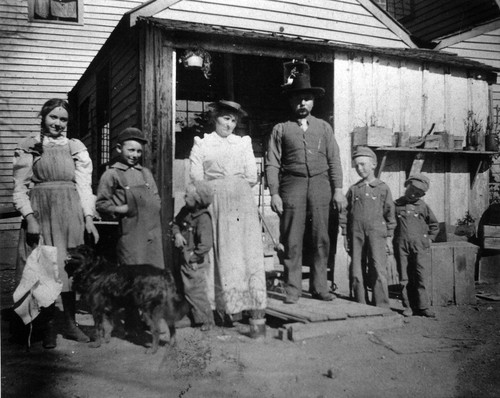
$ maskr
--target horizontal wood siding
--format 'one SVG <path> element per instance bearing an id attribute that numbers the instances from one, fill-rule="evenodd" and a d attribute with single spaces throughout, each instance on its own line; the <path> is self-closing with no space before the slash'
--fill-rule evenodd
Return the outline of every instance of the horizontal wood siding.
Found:
<path id="1" fill-rule="evenodd" d="M 412 136 L 422 136 L 435 124 L 434 131 L 446 130 L 455 135 L 465 137 L 464 121 L 469 110 L 474 111 L 484 124 L 488 110 L 488 86 L 485 81 L 468 78 L 465 70 L 453 69 L 449 70 L 438 65 L 429 67 L 423 64 L 409 61 L 401 62 L 380 57 L 349 57 L 346 53 L 336 52 L 334 64 L 334 131 L 341 150 L 341 157 L 344 173 L 344 190 L 360 179 L 352 167 L 351 156 L 351 133 L 355 127 L 373 124 L 390 128 L 394 131 L 406 131 Z M 468 162 L 472 158 L 461 155 L 435 155 L 426 157 L 422 171 L 430 178 L 431 187 L 424 199 L 431 206 L 439 221 L 453 224 L 468 211 L 478 220 L 488 205 L 488 171 L 480 172 L 471 190 Z M 381 179 L 389 185 L 394 198 L 403 195 L 407 169 L 410 155 L 403 153 L 389 154 Z M 348 286 L 348 259 L 342 247 L 342 239 L 339 239 L 335 271 L 335 280 L 341 291 Z"/>
<path id="2" fill-rule="evenodd" d="M 336 1 L 313 0 L 305 2 L 282 0 L 184 0 L 174 4 L 167 9 L 153 16 L 160 18 L 227 26 L 232 28 L 280 34 L 306 39 L 317 39 L 345 43 L 363 44 L 377 46 L 404 48 L 408 47 L 401 39 L 384 25 L 355 0 Z"/>
<path id="3" fill-rule="evenodd" d="M 419 0 L 413 2 L 414 13 L 410 16 L 401 20 L 405 27 L 418 37 L 427 40 L 431 40 L 449 34 L 469 29 L 470 27 L 491 19 L 500 14 L 499 8 L 495 1 L 487 0 L 461 1 L 453 0 Z"/>
<path id="4" fill-rule="evenodd" d="M 84 0 L 84 25 L 52 22 L 29 22 L 28 17 L 28 1 L 2 0 L 0 4 L 0 18 L 2 25 L 0 52 L 0 117 L 2 121 L 0 129 L 0 205 L 10 204 L 12 199 L 12 154 L 16 143 L 31 133 L 39 131 L 40 121 L 36 116 L 45 101 L 54 97 L 67 98 L 68 93 L 79 79 L 125 12 L 143 3 L 143 0 Z M 0 228 L 15 225 L 8 219 L 0 221 Z"/>
<path id="5" fill-rule="evenodd" d="M 139 53 L 137 40 L 137 36 L 131 35 L 127 40 L 123 40 L 122 45 L 113 49 L 110 56 L 111 66 L 111 85 L 112 89 L 111 94 L 111 134 L 112 144 L 114 147 L 116 137 L 124 128 L 132 126 L 141 128 L 138 110 L 140 106 L 139 81 Z"/>
<path id="6" fill-rule="evenodd" d="M 460 56 L 472 59 L 495 67 L 500 69 L 500 29 L 498 29 L 472 38 L 450 46 L 443 50 L 453 52 Z M 491 94 L 492 107 L 494 108 L 498 106 L 500 109 L 500 74 L 497 74 L 497 84 L 492 85 Z"/>

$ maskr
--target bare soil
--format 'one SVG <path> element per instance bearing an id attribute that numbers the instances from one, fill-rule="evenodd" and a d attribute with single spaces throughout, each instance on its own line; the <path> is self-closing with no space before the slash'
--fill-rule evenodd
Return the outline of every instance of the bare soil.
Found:
<path id="1" fill-rule="evenodd" d="M 44 350 L 36 340 L 29 351 L 9 339 L 9 314 L 6 297 L 11 287 L 2 279 L 1 388 L 1 397 L 73 398 L 192 397 L 243 398 L 266 397 L 398 397 L 500 397 L 500 301 L 481 300 L 474 306 L 436 307 L 437 319 L 417 317 L 406 318 L 401 328 L 325 336 L 294 342 L 276 339 L 279 324 L 268 318 L 267 338 L 255 341 L 247 336 L 248 326 L 242 323 L 232 328 L 218 328 L 206 333 L 189 327 L 178 329 L 178 345 L 175 349 L 164 343 L 156 355 L 145 355 L 145 346 L 114 336 L 110 343 L 95 349 L 84 344 L 66 340 L 59 335 L 57 349 Z M 481 291 L 500 294 L 500 285 L 476 286 Z M 85 323 L 87 315 L 79 314 L 79 319 Z"/>

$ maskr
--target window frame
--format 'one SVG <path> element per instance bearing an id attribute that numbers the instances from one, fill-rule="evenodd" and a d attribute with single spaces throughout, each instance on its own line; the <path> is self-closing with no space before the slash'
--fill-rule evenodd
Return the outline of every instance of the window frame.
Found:
<path id="1" fill-rule="evenodd" d="M 35 18 L 35 12 L 34 14 L 35 4 L 35 0 L 28 0 L 28 19 L 30 22 L 41 23 L 69 24 L 72 25 L 84 25 L 84 0 L 75 0 L 77 3 L 77 21 L 67 21 L 52 19 L 41 19 Z"/>

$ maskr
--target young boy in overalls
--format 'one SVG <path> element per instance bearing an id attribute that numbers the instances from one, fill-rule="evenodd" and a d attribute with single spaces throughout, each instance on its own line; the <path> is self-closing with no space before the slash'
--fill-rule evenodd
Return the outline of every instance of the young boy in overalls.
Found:
<path id="1" fill-rule="evenodd" d="M 349 188 L 347 195 L 348 206 L 340 215 L 339 220 L 344 238 L 344 245 L 352 260 L 351 267 L 351 275 L 352 291 L 357 302 L 366 304 L 368 295 L 366 287 L 370 287 L 372 291 L 372 305 L 389 308 L 389 302 L 387 272 L 387 251 L 392 252 L 392 238 L 394 229 L 396 225 L 393 200 L 389 187 L 383 182 L 375 177 L 374 172 L 377 162 L 376 154 L 368 147 L 357 147 L 352 156 L 353 164 L 361 180 Z"/>
<path id="2" fill-rule="evenodd" d="M 397 226 L 395 231 L 394 248 L 399 274 L 404 311 L 403 316 L 418 315 L 428 317 L 435 317 L 434 313 L 429 308 L 429 301 L 426 289 L 427 272 L 430 265 L 430 244 L 436 237 L 439 231 L 438 221 L 429 206 L 421 199 L 429 188 L 429 179 L 421 173 L 410 176 L 405 183 L 406 190 L 404 195 L 395 201 L 397 222 Z"/>
<path id="3" fill-rule="evenodd" d="M 206 271 L 209 259 L 209 252 L 213 245 L 213 236 L 211 216 L 207 208 L 213 200 L 213 188 L 206 182 L 201 180 L 187 186 L 185 197 L 185 205 L 176 216 L 172 225 L 172 231 L 175 245 L 178 249 L 180 268 L 184 289 L 185 296 L 192 308 L 193 323 L 200 326 L 201 331 L 207 331 L 213 328 L 214 322 L 213 314 L 208 296 L 207 288 Z"/>
<path id="4" fill-rule="evenodd" d="M 127 128 L 118 135 L 117 151 L 120 158 L 106 170 L 100 180 L 97 194 L 96 209 L 101 213 L 120 221 L 120 234 L 116 248 L 118 263 L 123 264 L 149 264 L 164 270 L 164 265 L 160 216 L 161 203 L 157 187 L 150 170 L 140 164 L 143 151 L 143 146 L 147 144 L 147 140 L 141 130 L 134 128 Z"/>

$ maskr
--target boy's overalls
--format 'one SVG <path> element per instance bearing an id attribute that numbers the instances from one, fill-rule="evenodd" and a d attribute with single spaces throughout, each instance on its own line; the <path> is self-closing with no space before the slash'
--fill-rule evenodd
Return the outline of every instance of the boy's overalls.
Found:
<path id="1" fill-rule="evenodd" d="M 429 308 L 429 301 L 425 285 L 428 277 L 427 273 L 431 262 L 430 253 L 430 244 L 436 237 L 439 231 L 438 221 L 426 203 L 419 199 L 411 204 L 404 196 L 395 201 L 397 222 L 395 233 L 394 246 L 395 256 L 397 261 L 401 287 L 403 307 L 421 311 Z"/>
<path id="2" fill-rule="evenodd" d="M 386 237 L 392 236 L 395 225 L 394 206 L 389 188 L 386 184 L 376 178 L 372 183 L 359 182 L 351 187 L 347 195 L 348 204 L 347 211 L 347 221 L 345 214 L 341 219 L 341 225 L 343 229 L 343 234 L 347 236 L 350 242 L 350 252 L 352 260 L 351 269 L 351 278 L 352 288 L 356 301 L 360 303 L 366 303 L 366 296 L 365 283 L 373 289 L 372 303 L 377 306 L 384 307 L 389 307 L 389 301 L 387 275 L 387 260 Z M 368 262 L 368 273 L 364 270 Z M 367 284 L 364 279 L 367 274 L 368 278 Z"/>
<path id="3" fill-rule="evenodd" d="M 213 236 L 211 216 L 208 209 L 204 208 L 191 213 L 187 207 L 183 207 L 179 212 L 175 219 L 172 229 L 173 236 L 180 231 L 187 243 L 179 252 L 180 269 L 184 288 L 184 292 L 186 299 L 192 307 L 193 320 L 195 324 L 214 323 L 213 314 L 208 297 L 207 286 L 207 278 L 206 273 L 209 260 L 209 252 L 213 245 Z"/>

